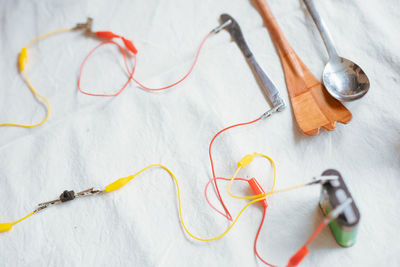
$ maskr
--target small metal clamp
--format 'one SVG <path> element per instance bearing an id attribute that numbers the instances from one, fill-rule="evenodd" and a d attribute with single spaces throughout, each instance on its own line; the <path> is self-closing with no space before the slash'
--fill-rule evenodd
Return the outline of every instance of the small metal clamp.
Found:
<path id="1" fill-rule="evenodd" d="M 313 177 L 313 181 L 309 183 L 307 183 L 307 185 L 320 184 L 325 184 L 327 182 L 331 182 L 335 181 L 339 179 L 339 177 L 335 175 L 325 175 L 327 176 L 322 175 L 322 176 Z"/>
<path id="2" fill-rule="evenodd" d="M 61 194 L 59 198 L 51 201 L 45 202 L 38 204 L 38 208 L 33 212 L 37 212 L 46 208 L 52 205 L 58 204 L 69 201 L 73 200 L 80 197 L 89 196 L 101 193 L 103 190 L 91 188 L 88 189 L 77 193 L 76 194 L 73 190 L 69 190 L 71 191 L 66 190 Z"/>
<path id="3" fill-rule="evenodd" d="M 92 29 L 93 19 L 89 17 L 88 16 L 86 23 L 79 23 L 72 29 L 75 30 L 84 30 L 85 33 L 92 33 Z"/>
<path id="4" fill-rule="evenodd" d="M 232 23 L 232 20 L 229 20 L 224 23 L 220 25 L 212 30 L 211 31 L 210 33 L 212 34 L 216 34 L 226 27 Z"/>
<path id="5" fill-rule="evenodd" d="M 349 206 L 353 201 L 353 199 L 351 198 L 347 198 L 343 203 L 338 206 L 328 213 L 324 219 L 324 223 L 327 224 L 328 224 L 333 220 L 337 218 L 340 214 L 344 212 L 348 205 Z"/>
<path id="6" fill-rule="evenodd" d="M 266 112 L 261 115 L 261 119 L 264 119 L 269 117 L 274 113 L 279 112 L 281 107 L 286 105 L 283 103 L 280 104 L 272 108 Z"/>

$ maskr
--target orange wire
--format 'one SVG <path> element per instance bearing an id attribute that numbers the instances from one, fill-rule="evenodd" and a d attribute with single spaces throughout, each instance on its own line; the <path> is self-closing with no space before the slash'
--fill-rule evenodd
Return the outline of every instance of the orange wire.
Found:
<path id="1" fill-rule="evenodd" d="M 321 222 L 317 228 L 312 235 L 305 244 L 306 245 L 303 245 L 307 247 L 319 234 L 326 225 L 325 222 Z"/>
<path id="2" fill-rule="evenodd" d="M 159 91 L 167 89 L 173 87 L 177 85 L 186 79 L 192 72 L 198 60 L 200 53 L 205 42 L 209 37 L 211 34 L 212 33 L 208 33 L 203 39 L 197 51 L 194 61 L 191 66 L 189 70 L 182 78 L 175 82 L 169 85 L 163 87 L 157 88 L 150 88 L 144 85 L 133 77 L 132 78 L 133 81 L 138 84 L 141 88 L 151 91 Z"/>
<path id="3" fill-rule="evenodd" d="M 241 123 L 230 126 L 223 129 L 218 132 L 213 138 L 210 143 L 209 148 L 209 156 L 212 173 L 212 178 L 209 180 L 214 180 L 214 186 L 216 190 L 218 198 L 225 211 L 225 214 L 212 205 L 208 200 L 208 203 L 211 207 L 212 208 L 223 216 L 227 218 L 228 220 L 232 220 L 232 217 L 229 211 L 221 197 L 216 178 L 215 170 L 211 150 L 212 150 L 212 146 L 215 140 L 219 135 L 228 130 L 232 128 L 238 127 L 251 124 L 261 120 L 261 117 L 258 118 L 249 122 Z"/>
<path id="4" fill-rule="evenodd" d="M 265 261 L 259 254 L 257 250 L 257 244 L 259 236 L 260 233 L 263 226 L 266 214 L 267 207 L 264 207 L 263 212 L 262 220 L 261 221 L 255 237 L 254 246 L 254 251 L 259 260 L 265 264 L 272 267 L 275 267 L 275 265 L 273 265 Z"/>
<path id="5" fill-rule="evenodd" d="M 122 93 L 129 83 L 135 71 L 136 67 L 136 56 L 137 55 L 133 54 L 134 63 L 133 64 L 132 71 L 130 71 L 127 60 L 127 56 L 124 48 L 119 44 L 111 40 L 106 40 L 108 41 L 104 41 L 92 49 L 82 62 L 81 65 L 78 78 L 78 89 L 81 93 L 92 96 L 112 97 L 117 96 Z M 85 64 L 89 58 L 97 49 L 106 44 L 113 44 L 119 47 L 121 53 L 123 57 L 125 66 L 129 74 L 129 78 L 128 79 L 121 89 L 119 89 L 116 93 L 112 94 L 99 94 L 91 93 L 84 91 L 81 87 L 81 78 Z"/>
<path id="6" fill-rule="evenodd" d="M 127 56 L 125 50 L 122 46 L 115 42 L 111 40 L 104 41 L 92 49 L 89 53 L 84 59 L 81 64 L 80 70 L 78 78 L 78 89 L 81 93 L 92 96 L 112 97 L 117 96 L 124 91 L 127 86 L 131 80 L 137 84 L 142 88 L 149 91 L 159 91 L 167 89 L 175 86 L 184 81 L 192 72 L 198 60 L 200 53 L 205 42 L 212 33 L 208 33 L 203 39 L 197 51 L 194 61 L 191 66 L 189 70 L 182 78 L 175 82 L 169 85 L 163 87 L 157 88 L 151 88 L 144 85 L 133 77 L 134 73 L 137 63 L 137 58 L 135 53 L 133 53 L 133 57 L 134 61 L 132 71 L 130 71 L 127 61 Z M 81 79 L 84 67 L 86 63 L 89 58 L 97 49 L 106 44 L 111 44 L 118 46 L 123 57 L 126 69 L 129 74 L 129 78 L 122 88 L 117 91 L 116 93 L 112 94 L 98 94 L 92 93 L 85 91 L 81 88 Z"/>

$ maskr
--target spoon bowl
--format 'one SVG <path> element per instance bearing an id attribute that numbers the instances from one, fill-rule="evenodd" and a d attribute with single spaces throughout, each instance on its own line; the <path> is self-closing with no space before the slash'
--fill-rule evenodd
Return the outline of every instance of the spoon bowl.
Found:
<path id="1" fill-rule="evenodd" d="M 327 49 L 330 57 L 329 61 L 325 67 L 323 74 L 323 81 L 327 90 L 332 96 L 341 101 L 352 101 L 360 98 L 368 92 L 370 85 L 369 79 L 363 70 L 355 63 L 347 59 L 340 57 L 337 52 L 331 36 L 324 22 L 320 16 L 314 4 L 313 0 L 303 0 L 319 31 Z"/>
<path id="2" fill-rule="evenodd" d="M 368 92 L 370 85 L 369 79 L 363 70 L 358 65 L 351 61 L 345 58 L 339 57 L 334 57 L 329 60 L 324 69 L 323 74 L 323 81 L 325 86 L 327 90 L 332 96 L 341 101 L 352 101 L 360 98 Z"/>

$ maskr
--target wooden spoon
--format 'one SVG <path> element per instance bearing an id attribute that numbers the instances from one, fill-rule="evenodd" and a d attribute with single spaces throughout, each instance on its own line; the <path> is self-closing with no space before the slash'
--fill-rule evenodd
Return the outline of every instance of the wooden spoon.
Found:
<path id="1" fill-rule="evenodd" d="M 325 88 L 309 70 L 295 53 L 287 41 L 274 17 L 270 8 L 265 0 L 254 0 L 274 43 L 279 54 L 285 75 L 286 82 L 294 114 L 298 125 L 302 132 L 308 135 L 315 135 L 319 133 L 319 129 L 322 127 L 328 130 L 336 129 L 335 122 L 348 123 L 352 118 L 352 114 L 343 104 L 334 98 L 327 92 Z"/>

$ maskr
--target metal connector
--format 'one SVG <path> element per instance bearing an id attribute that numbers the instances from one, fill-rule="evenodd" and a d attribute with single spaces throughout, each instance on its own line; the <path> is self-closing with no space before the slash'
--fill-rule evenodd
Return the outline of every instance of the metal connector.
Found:
<path id="1" fill-rule="evenodd" d="M 212 34 L 216 34 L 226 27 L 232 23 L 232 22 L 233 21 L 229 20 L 224 23 L 220 25 L 212 30 L 211 31 L 210 33 Z"/>
<path id="2" fill-rule="evenodd" d="M 93 20 L 92 18 L 88 17 L 86 23 L 79 23 L 72 29 L 75 30 L 82 30 L 88 33 L 91 32 L 92 32 L 92 28 Z"/>
<path id="3" fill-rule="evenodd" d="M 89 189 L 76 193 L 75 197 L 81 197 L 95 195 L 103 192 L 104 190 L 92 188 L 89 188 Z"/>
<path id="4" fill-rule="evenodd" d="M 339 179 L 339 177 L 335 175 L 331 175 L 329 176 L 323 176 L 313 177 L 313 181 L 306 184 L 306 185 L 323 184 L 327 182 L 329 182 L 334 181 Z"/>
<path id="5" fill-rule="evenodd" d="M 340 214 L 344 212 L 344 211 L 347 207 L 348 206 L 353 202 L 352 198 L 348 198 L 348 199 L 334 209 L 330 212 L 326 216 L 324 219 L 324 223 L 327 224 L 328 224 L 333 220 L 337 218 Z"/>
<path id="6" fill-rule="evenodd" d="M 261 115 L 261 119 L 264 119 L 269 117 L 274 113 L 279 112 L 281 107 L 285 106 L 285 104 L 283 103 L 279 104 L 278 106 L 274 107 L 263 114 Z"/>
<path id="7" fill-rule="evenodd" d="M 103 192 L 104 190 L 92 188 L 90 188 L 77 193 L 75 193 L 75 192 L 71 190 L 71 191 L 66 190 L 61 194 L 59 198 L 51 201 L 45 202 L 38 204 L 38 208 L 33 212 L 37 212 L 46 208 L 52 205 L 59 204 L 69 201 L 73 200 L 76 198 L 87 196 L 95 195 Z"/>

